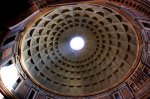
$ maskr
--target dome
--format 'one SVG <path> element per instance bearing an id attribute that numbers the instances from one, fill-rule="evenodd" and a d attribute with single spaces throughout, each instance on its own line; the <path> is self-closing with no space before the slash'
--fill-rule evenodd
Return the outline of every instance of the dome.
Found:
<path id="1" fill-rule="evenodd" d="M 43 12 L 27 29 L 22 38 L 21 43 L 21 61 L 24 69 L 27 73 L 37 84 L 41 85 L 41 87 L 46 89 L 51 92 L 68 95 L 86 95 L 96 93 L 114 87 L 127 77 L 133 67 L 135 63 L 138 50 L 137 36 L 134 29 L 129 21 L 122 15 L 118 12 L 105 6 L 99 5 L 81 4 L 74 5 L 62 6 L 57 8 L 52 11 Z M 70 42 L 74 37 L 79 37 L 83 39 L 83 42 L 78 40 L 77 45 L 84 42 L 84 46 L 78 50 L 71 49 Z"/>
<path id="2" fill-rule="evenodd" d="M 7 29 L 6 31 L 1 31 L 0 35 L 1 39 L 0 54 L 0 97 L 8 99 L 82 99 L 149 99 L 150 95 L 150 25 L 150 2 L 146 0 L 92 0 L 61 0 L 57 1 L 45 0 L 35 0 L 30 2 L 31 6 L 29 9 L 7 23 L 4 22 Z"/>

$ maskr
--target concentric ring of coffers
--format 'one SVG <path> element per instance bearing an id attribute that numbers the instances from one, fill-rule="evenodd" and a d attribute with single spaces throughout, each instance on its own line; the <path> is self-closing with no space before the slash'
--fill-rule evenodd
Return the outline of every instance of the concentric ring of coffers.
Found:
<path id="1" fill-rule="evenodd" d="M 67 95 L 79 95 L 92 93 L 97 92 L 110 87 L 124 78 L 131 69 L 133 65 L 136 58 L 137 50 L 137 41 L 136 34 L 131 24 L 127 20 L 126 18 L 117 12 L 107 7 L 103 6 L 92 5 L 82 4 L 76 5 L 71 5 L 59 7 L 43 15 L 34 22 L 27 30 L 22 41 L 22 45 L 21 49 L 22 53 L 21 57 L 23 65 L 23 67 L 27 72 L 29 76 L 43 86 L 43 88 L 46 88 L 54 92 Z M 83 37 L 85 45 L 81 50 L 72 50 L 70 47 L 70 40 L 74 37 Z"/>

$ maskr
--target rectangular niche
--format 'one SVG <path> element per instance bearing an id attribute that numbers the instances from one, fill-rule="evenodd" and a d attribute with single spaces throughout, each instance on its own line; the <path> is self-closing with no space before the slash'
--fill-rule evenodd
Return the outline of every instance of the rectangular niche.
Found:
<path id="1" fill-rule="evenodd" d="M 122 99 L 119 93 L 115 93 L 113 94 L 114 98 L 115 99 Z"/>
<path id="2" fill-rule="evenodd" d="M 20 77 L 19 77 L 16 82 L 13 86 L 14 91 L 17 87 L 18 87 L 22 80 Z"/>
<path id="3" fill-rule="evenodd" d="M 139 19 L 139 23 L 140 27 L 146 29 L 146 30 L 150 30 L 150 20 L 144 19 Z"/>
<path id="4" fill-rule="evenodd" d="M 142 22 L 143 26 L 146 28 L 150 29 L 150 22 Z"/>
<path id="5" fill-rule="evenodd" d="M 150 69 L 149 69 L 145 67 L 143 70 L 143 71 L 147 77 L 150 77 Z"/>
<path id="6" fill-rule="evenodd" d="M 33 89 L 31 89 L 29 95 L 28 94 L 28 99 L 34 99 L 36 94 L 36 91 Z"/>
<path id="7" fill-rule="evenodd" d="M 12 35 L 14 36 L 11 36 L 5 39 L 4 44 L 3 42 L 3 46 L 4 46 L 14 41 L 16 37 L 16 35 Z"/>
<path id="8" fill-rule="evenodd" d="M 122 94 L 125 99 L 132 99 L 133 97 L 132 93 L 131 92 L 127 86 L 125 86 L 120 90 Z"/>

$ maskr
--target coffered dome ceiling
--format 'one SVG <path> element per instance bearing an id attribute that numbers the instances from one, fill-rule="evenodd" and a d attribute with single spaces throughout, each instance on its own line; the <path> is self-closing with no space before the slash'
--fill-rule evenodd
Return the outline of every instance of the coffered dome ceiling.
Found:
<path id="1" fill-rule="evenodd" d="M 21 59 L 23 67 L 30 77 L 44 88 L 46 88 L 50 91 L 62 94 L 69 95 L 79 95 L 88 94 L 101 91 L 111 87 L 115 84 L 117 84 L 128 75 L 136 60 L 138 44 L 136 34 L 131 24 L 127 20 L 126 18 L 117 12 L 107 7 L 94 5 L 78 4 L 80 5 L 71 5 L 59 7 L 50 12 L 47 12 L 47 14 L 44 14 L 33 23 L 27 30 L 24 35 L 22 39 L 21 52 L 22 52 Z M 85 44 L 83 48 L 79 50 L 73 50 L 70 46 L 70 42 L 73 37 L 79 37 L 83 38 Z"/>

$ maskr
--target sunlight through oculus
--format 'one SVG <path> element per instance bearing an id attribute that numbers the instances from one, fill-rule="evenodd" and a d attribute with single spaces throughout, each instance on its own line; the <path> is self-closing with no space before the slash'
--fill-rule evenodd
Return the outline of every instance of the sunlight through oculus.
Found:
<path id="1" fill-rule="evenodd" d="M 84 42 L 83 38 L 79 37 L 75 37 L 71 39 L 70 43 L 70 47 L 74 50 L 79 50 L 83 48 L 85 43 Z"/>
<path id="2" fill-rule="evenodd" d="M 2 80 L 5 85 L 6 86 L 7 86 L 9 90 L 12 90 L 14 85 L 15 85 L 16 82 L 19 77 L 18 78 L 18 73 L 15 65 L 13 64 L 9 66 L 2 67 L 0 71 L 1 75 L 0 75 Z"/>

